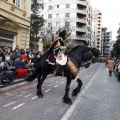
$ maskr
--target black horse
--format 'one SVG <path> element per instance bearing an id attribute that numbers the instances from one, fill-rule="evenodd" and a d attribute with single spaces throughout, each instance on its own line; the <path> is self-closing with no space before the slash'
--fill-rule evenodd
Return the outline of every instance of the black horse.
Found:
<path id="1" fill-rule="evenodd" d="M 53 73 L 53 72 L 55 68 L 55 66 L 51 65 L 48 64 L 45 60 L 47 55 L 45 55 L 45 54 L 49 54 L 50 51 L 47 52 L 49 53 L 45 53 L 42 57 L 41 59 L 36 62 L 34 66 L 36 66 L 37 69 L 36 70 L 34 74 L 30 76 L 25 80 L 29 81 L 33 81 L 36 77 L 38 78 L 37 91 L 37 96 L 40 98 L 44 97 L 43 96 L 42 89 L 42 85 L 48 74 Z M 77 46 L 76 46 L 67 52 L 67 56 L 69 60 L 71 60 L 79 69 L 81 65 L 81 62 L 86 62 L 85 67 L 88 68 L 91 62 L 87 62 L 90 61 L 91 61 L 93 54 L 93 49 L 83 46 L 79 45 Z M 65 77 L 67 77 L 67 81 L 66 85 L 65 94 L 63 98 L 63 102 L 68 104 L 72 104 L 72 102 L 70 98 L 69 99 L 69 94 L 70 86 L 72 79 L 73 79 L 77 76 L 74 76 L 70 69 L 67 65 L 67 64 L 63 66 L 64 74 Z M 72 95 L 72 96 L 76 96 L 80 91 L 82 85 L 82 81 L 78 78 L 77 77 L 78 86 L 73 90 Z"/>

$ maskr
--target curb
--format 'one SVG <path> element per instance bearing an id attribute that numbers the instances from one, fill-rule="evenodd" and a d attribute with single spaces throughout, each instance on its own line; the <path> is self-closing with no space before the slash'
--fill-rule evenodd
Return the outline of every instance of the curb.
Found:
<path id="1" fill-rule="evenodd" d="M 24 85 L 32 83 L 27 81 L 26 81 L 23 79 L 17 79 L 19 80 L 15 80 L 15 82 L 11 84 L 8 84 L 4 86 L 0 87 L 0 93 L 4 92 L 8 90 L 14 89 L 14 88 L 23 86 Z M 48 78 L 53 77 L 53 75 L 51 74 L 46 77 Z"/>
<path id="2" fill-rule="evenodd" d="M 26 84 L 28 84 L 30 83 L 22 79 L 18 79 L 20 80 L 16 80 L 16 82 L 15 82 L 11 84 L 10 84 L 0 87 L 0 93 L 14 88 L 19 87 Z"/>

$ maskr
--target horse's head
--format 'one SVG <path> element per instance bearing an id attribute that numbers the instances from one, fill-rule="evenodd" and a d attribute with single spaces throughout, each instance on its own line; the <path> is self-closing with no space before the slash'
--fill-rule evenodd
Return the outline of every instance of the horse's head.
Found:
<path id="1" fill-rule="evenodd" d="M 91 48 L 90 50 L 83 55 L 83 58 L 85 63 L 84 67 L 87 68 L 90 66 L 93 56 L 93 54 L 94 48 Z"/>
<path id="2" fill-rule="evenodd" d="M 93 53 L 94 49 L 89 48 L 85 46 L 78 45 L 76 46 L 70 50 L 67 54 L 70 59 L 79 67 L 80 67 L 81 63 L 84 62 L 85 62 L 85 66 L 87 69 L 90 65 L 93 55 Z"/>

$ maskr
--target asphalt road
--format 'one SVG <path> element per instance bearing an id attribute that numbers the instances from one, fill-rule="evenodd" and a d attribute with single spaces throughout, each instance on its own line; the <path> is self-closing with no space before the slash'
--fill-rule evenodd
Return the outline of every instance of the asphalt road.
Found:
<path id="1" fill-rule="evenodd" d="M 66 112 L 71 106 L 66 104 L 62 103 L 62 98 L 64 94 L 65 90 L 66 78 L 57 76 L 59 77 L 48 77 L 45 81 L 43 85 L 43 90 L 44 98 L 41 99 L 36 96 L 36 86 L 37 82 L 35 81 L 26 85 L 4 92 L 0 94 L 0 120 L 59 120 L 64 116 Z M 83 81 L 83 85 L 80 94 L 85 88 L 86 90 L 86 85 L 88 84 L 102 64 L 103 63 L 94 63 L 96 64 L 92 64 L 89 69 L 81 68 L 81 69 L 79 77 Z M 73 103 L 77 97 L 72 97 L 71 94 L 72 90 L 76 87 L 77 84 L 75 83 L 71 88 L 70 94 L 70 98 L 72 99 Z"/>

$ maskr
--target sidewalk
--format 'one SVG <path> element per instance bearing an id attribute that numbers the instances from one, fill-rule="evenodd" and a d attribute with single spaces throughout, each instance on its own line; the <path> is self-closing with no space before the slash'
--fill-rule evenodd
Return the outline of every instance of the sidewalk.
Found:
<path id="1" fill-rule="evenodd" d="M 73 104 L 68 110 L 61 120 L 120 120 L 120 81 L 119 83 L 114 72 L 112 77 L 108 76 L 108 72 L 104 65 L 102 63 L 102 65 L 95 74 L 90 80 L 90 81 L 79 95 Z"/>

